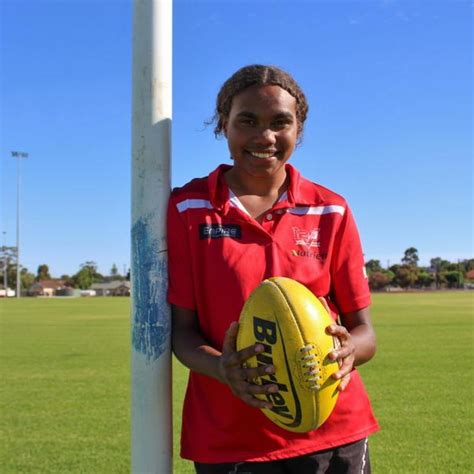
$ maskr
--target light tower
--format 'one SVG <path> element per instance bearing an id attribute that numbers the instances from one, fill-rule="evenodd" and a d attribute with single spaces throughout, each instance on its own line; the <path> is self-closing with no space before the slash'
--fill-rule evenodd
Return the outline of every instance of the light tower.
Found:
<path id="1" fill-rule="evenodd" d="M 20 151 L 11 151 L 12 157 L 17 158 L 17 219 L 16 242 L 16 297 L 20 298 L 21 289 L 20 278 L 20 164 L 21 158 L 28 158 L 28 153 Z"/>
<path id="2" fill-rule="evenodd" d="M 3 248 L 2 246 L 4 260 L 3 273 L 3 280 L 5 295 L 5 299 L 8 295 L 7 286 L 7 280 L 8 260 L 7 256 L 6 237 L 6 231 L 3 231 Z"/>

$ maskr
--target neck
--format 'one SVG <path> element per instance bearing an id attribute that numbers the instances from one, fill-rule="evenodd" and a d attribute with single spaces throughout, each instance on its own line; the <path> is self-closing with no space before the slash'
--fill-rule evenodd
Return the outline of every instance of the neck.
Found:
<path id="1" fill-rule="evenodd" d="M 263 178 L 247 175 L 243 176 L 233 167 L 224 174 L 224 178 L 227 184 L 237 196 L 244 195 L 270 196 L 276 194 L 281 195 L 288 187 L 289 177 L 284 167 L 281 172 L 271 176 L 267 176 Z"/>

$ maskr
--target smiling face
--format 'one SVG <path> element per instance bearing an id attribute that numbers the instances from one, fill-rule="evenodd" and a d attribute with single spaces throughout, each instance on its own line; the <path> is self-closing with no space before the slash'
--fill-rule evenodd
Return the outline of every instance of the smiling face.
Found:
<path id="1" fill-rule="evenodd" d="M 283 179 L 287 175 L 284 166 L 289 159 L 296 145 L 298 134 L 298 126 L 296 114 L 296 99 L 285 90 L 278 86 L 272 85 L 265 86 L 253 86 L 249 87 L 234 97 L 229 115 L 223 126 L 225 135 L 228 141 L 228 146 L 234 161 L 233 174 L 237 174 L 241 183 L 254 178 Z"/>

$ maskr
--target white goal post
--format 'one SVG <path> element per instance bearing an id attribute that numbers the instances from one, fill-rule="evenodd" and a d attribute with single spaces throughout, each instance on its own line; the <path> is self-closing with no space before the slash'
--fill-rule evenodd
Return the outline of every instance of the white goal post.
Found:
<path id="1" fill-rule="evenodd" d="M 170 339 L 171 325 L 169 308 L 166 302 L 167 280 L 166 209 L 170 188 L 171 121 L 172 115 L 172 0 L 133 0 L 132 130 L 132 195 L 131 254 L 132 308 L 131 324 L 132 338 L 132 473 L 137 474 L 167 474 L 172 472 L 171 360 Z"/>

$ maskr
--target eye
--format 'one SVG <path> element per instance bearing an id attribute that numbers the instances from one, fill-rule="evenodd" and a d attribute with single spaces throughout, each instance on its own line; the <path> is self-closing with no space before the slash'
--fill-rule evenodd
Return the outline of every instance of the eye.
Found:
<path id="1" fill-rule="evenodd" d="M 279 130 L 284 129 L 292 125 L 292 120 L 288 119 L 278 119 L 273 122 L 272 127 L 277 130 Z"/>
<path id="2" fill-rule="evenodd" d="M 254 126 L 256 122 L 255 121 L 254 119 L 250 118 L 242 118 L 238 120 L 241 125 L 248 126 Z"/>

